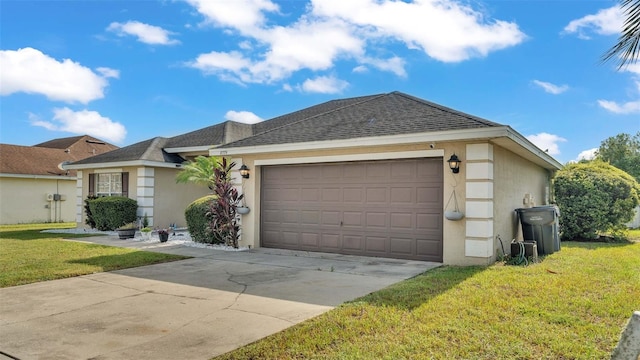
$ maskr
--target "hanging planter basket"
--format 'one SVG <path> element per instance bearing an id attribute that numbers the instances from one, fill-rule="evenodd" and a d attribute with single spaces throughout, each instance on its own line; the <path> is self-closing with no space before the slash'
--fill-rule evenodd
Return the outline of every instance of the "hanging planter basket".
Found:
<path id="1" fill-rule="evenodd" d="M 449 203 L 450 205 L 452 198 L 454 201 L 454 209 L 452 210 L 445 210 L 445 211 L 444 215 L 447 220 L 454 221 L 458 221 L 464 218 L 464 213 L 460 211 L 458 206 L 457 197 L 454 189 L 445 208 L 445 209 L 449 207 Z"/>
<path id="2" fill-rule="evenodd" d="M 242 215 L 246 214 L 250 212 L 250 208 L 246 206 L 238 206 L 236 210 L 237 213 Z"/>

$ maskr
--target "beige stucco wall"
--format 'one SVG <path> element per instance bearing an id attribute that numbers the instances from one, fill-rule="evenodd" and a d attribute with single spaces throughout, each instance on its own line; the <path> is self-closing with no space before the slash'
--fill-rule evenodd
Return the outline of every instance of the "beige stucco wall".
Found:
<path id="1" fill-rule="evenodd" d="M 242 216 L 242 229 L 241 246 L 260 247 L 260 166 L 255 163 L 267 162 L 285 159 L 309 159 L 309 163 L 317 162 L 332 156 L 360 154 L 373 157 L 378 153 L 398 153 L 398 158 L 402 158 L 402 152 L 419 151 L 427 151 L 434 156 L 443 157 L 443 210 L 454 210 L 454 199 L 448 204 L 451 194 L 455 189 L 459 210 L 467 214 L 466 204 L 472 204 L 476 208 L 468 210 L 470 216 L 458 221 L 443 220 L 443 263 L 455 265 L 487 265 L 495 261 L 499 243 L 495 237 L 499 234 L 505 243 L 505 251 L 509 251 L 508 243 L 515 235 L 516 227 L 514 209 L 522 206 L 522 199 L 526 193 L 531 194 L 539 206 L 543 203 L 546 195 L 545 188 L 549 182 L 549 175 L 547 170 L 501 147 L 488 142 L 452 142 L 437 144 L 432 148 L 429 143 L 421 144 L 368 147 L 318 151 L 303 151 L 284 153 L 247 154 L 233 158 L 239 164 L 246 164 L 251 170 L 251 177 L 242 181 L 247 205 L 253 210 L 248 214 Z M 463 162 L 459 173 L 453 175 L 446 161 L 454 152 Z M 467 154 L 468 149 L 486 151 L 486 155 L 474 153 Z M 479 256 L 477 244 L 486 244 L 484 249 Z M 471 194 L 467 193 L 467 187 L 475 191 Z M 482 195 L 484 187 L 487 191 L 486 196 Z"/>
<path id="2" fill-rule="evenodd" d="M 191 184 L 177 184 L 175 178 L 179 169 L 152 167 L 123 167 L 121 168 L 109 168 L 94 170 L 86 170 L 79 173 L 78 187 L 82 190 L 77 192 L 82 195 L 76 201 L 77 222 L 79 226 L 84 227 L 84 221 L 85 217 L 83 203 L 88 195 L 88 184 L 89 174 L 99 172 L 129 172 L 129 190 L 128 197 L 137 200 L 139 206 L 138 215 L 141 219 L 146 213 L 149 220 L 150 226 L 165 228 L 172 224 L 182 227 L 186 226 L 186 221 L 184 217 L 184 212 L 187 206 L 194 200 L 207 194 L 208 188 Z"/>
<path id="3" fill-rule="evenodd" d="M 0 178 L 0 224 L 32 223 L 37 222 L 75 222 L 75 178 L 67 179 L 63 178 L 57 179 L 34 177 L 4 177 Z M 47 201 L 47 194 L 58 194 L 63 195 L 64 201 Z"/>
<path id="4" fill-rule="evenodd" d="M 186 221 L 184 214 L 186 207 L 195 200 L 206 195 L 210 192 L 208 187 L 191 184 L 177 184 L 175 179 L 178 170 L 174 169 L 160 168 L 155 168 L 155 175 L 154 212 L 154 227 L 168 227 L 170 223 L 175 223 L 179 227 L 186 227 Z"/>
<path id="5" fill-rule="evenodd" d="M 506 253 L 510 252 L 510 242 L 515 238 L 519 226 L 515 209 L 528 206 L 522 202 L 526 194 L 530 194 L 535 202 L 534 206 L 548 205 L 548 198 L 551 174 L 548 170 L 530 162 L 515 154 L 501 147 L 494 146 L 494 186 L 495 190 L 494 195 L 494 233 L 502 239 Z M 494 254 L 496 254 L 501 245 L 497 238 L 494 245 Z"/>

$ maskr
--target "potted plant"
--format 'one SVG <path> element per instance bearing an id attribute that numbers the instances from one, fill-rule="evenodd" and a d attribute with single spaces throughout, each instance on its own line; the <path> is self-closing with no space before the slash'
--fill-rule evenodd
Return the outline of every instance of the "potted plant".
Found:
<path id="1" fill-rule="evenodd" d="M 119 237 L 119 239 L 123 239 L 134 238 L 137 230 L 135 223 L 128 223 L 116 229 L 118 233 Z"/>
<path id="2" fill-rule="evenodd" d="M 161 229 L 159 230 L 158 231 L 158 235 L 160 239 L 160 243 L 161 241 L 163 243 L 168 241 L 169 233 L 170 232 L 166 229 Z"/>
<path id="3" fill-rule="evenodd" d="M 147 226 L 148 227 L 144 227 L 141 229 L 140 230 L 142 237 L 146 240 L 150 239 L 152 230 L 151 228 Z"/>

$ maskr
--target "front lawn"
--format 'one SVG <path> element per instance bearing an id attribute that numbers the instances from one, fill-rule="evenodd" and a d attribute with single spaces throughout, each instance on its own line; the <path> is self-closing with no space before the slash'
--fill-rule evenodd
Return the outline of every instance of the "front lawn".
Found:
<path id="1" fill-rule="evenodd" d="M 66 227 L 53 224 L 29 224 L 23 225 L 0 226 L 0 287 L 5 287 L 76 276 L 98 272 L 115 270 L 184 259 L 187 257 L 140 251 L 129 249 L 77 242 L 65 241 L 63 237 L 68 239 L 95 236 L 86 234 L 65 234 L 41 233 L 41 229 Z M 75 226 L 74 222 L 65 226 Z"/>
<path id="2" fill-rule="evenodd" d="M 486 267 L 442 267 L 343 305 L 329 312 L 235 351 L 222 355 L 220 359 L 528 359 L 607 359 L 618 341 L 621 330 L 634 310 L 640 310 L 640 243 L 618 244 L 564 242 L 561 251 L 549 256 L 540 263 L 524 267 L 497 265 Z"/>

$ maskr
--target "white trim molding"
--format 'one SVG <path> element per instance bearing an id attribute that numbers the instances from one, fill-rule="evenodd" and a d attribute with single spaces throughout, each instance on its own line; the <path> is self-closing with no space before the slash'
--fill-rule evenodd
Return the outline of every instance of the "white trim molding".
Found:
<path id="1" fill-rule="evenodd" d="M 318 163 L 339 162 L 356 161 L 379 160 L 404 159 L 409 158 L 444 157 L 444 150 L 440 149 L 436 150 L 423 150 L 411 151 L 391 152 L 356 154 L 320 156 L 306 157 L 279 158 L 273 159 L 261 159 L 253 161 L 255 166 L 270 165 L 284 165 L 295 164 Z"/>

